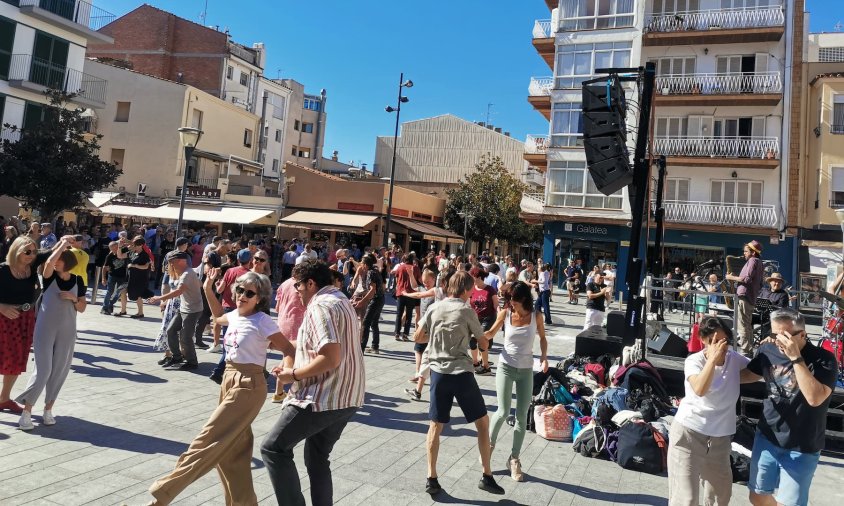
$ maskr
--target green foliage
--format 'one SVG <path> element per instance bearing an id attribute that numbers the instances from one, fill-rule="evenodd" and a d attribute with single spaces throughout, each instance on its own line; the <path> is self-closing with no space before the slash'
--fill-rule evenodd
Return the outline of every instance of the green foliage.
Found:
<path id="1" fill-rule="evenodd" d="M 540 226 L 526 224 L 519 216 L 522 195 L 528 187 L 512 176 L 499 157 L 487 154 L 482 156 L 472 173 L 456 187 L 447 191 L 448 198 L 444 218 L 448 228 L 462 235 L 464 228 L 464 219 L 468 219 L 467 228 L 468 240 L 479 241 L 483 244 L 492 239 L 504 240 L 517 244 L 538 241 L 542 234 Z M 467 213 L 467 217 L 461 217 L 459 213 Z"/>
<path id="2" fill-rule="evenodd" d="M 113 185 L 123 171 L 114 164 L 100 160 L 97 154 L 100 147 L 98 141 L 102 136 L 85 135 L 83 110 L 70 105 L 74 96 L 59 90 L 47 90 L 49 105 L 44 106 L 44 120 L 34 127 L 27 130 L 20 130 L 15 126 L 5 124 L 4 128 L 9 131 L 20 131 L 19 140 L 3 139 L 0 157 L 0 195 L 7 195 L 22 201 L 27 208 L 39 210 L 43 218 L 51 217 L 64 210 L 81 207 L 90 193 Z"/>

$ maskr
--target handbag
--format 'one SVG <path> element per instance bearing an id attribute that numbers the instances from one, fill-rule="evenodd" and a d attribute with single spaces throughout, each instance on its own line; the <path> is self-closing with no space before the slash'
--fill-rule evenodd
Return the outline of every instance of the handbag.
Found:
<path id="1" fill-rule="evenodd" d="M 571 442 L 573 433 L 573 422 L 564 405 L 558 404 L 553 406 L 545 405 L 536 405 L 534 408 L 534 418 L 537 435 L 547 440 L 558 441 Z"/>

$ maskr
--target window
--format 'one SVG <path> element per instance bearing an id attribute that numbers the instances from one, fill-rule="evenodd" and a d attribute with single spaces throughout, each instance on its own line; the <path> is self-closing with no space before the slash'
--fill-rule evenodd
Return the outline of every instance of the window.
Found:
<path id="1" fill-rule="evenodd" d="M 634 18 L 634 0 L 560 0 L 560 26 L 562 30 L 567 31 L 588 30 L 627 27 L 633 26 Z"/>
<path id="2" fill-rule="evenodd" d="M 201 130 L 202 128 L 203 112 L 195 108 L 192 113 L 192 118 L 191 127 Z"/>
<path id="3" fill-rule="evenodd" d="M 292 147 L 291 154 L 293 156 L 297 156 L 298 150 L 297 146 L 293 145 Z"/>
<path id="4" fill-rule="evenodd" d="M 833 98 L 832 118 L 830 124 L 831 133 L 836 134 L 844 134 L 844 94 L 836 94 Z"/>
<path id="5" fill-rule="evenodd" d="M 294 130 L 299 131 L 300 129 L 300 122 L 299 120 L 295 120 L 294 123 Z"/>
<path id="6" fill-rule="evenodd" d="M 844 47 L 823 47 L 819 49 L 819 62 L 844 62 Z"/>
<path id="7" fill-rule="evenodd" d="M 310 98 L 306 97 L 304 100 L 304 109 L 315 111 L 320 111 L 321 107 L 320 100 L 316 98 Z"/>
<path id="8" fill-rule="evenodd" d="M 546 203 L 550 206 L 579 207 L 606 209 L 622 209 L 622 190 L 617 192 L 610 196 L 606 196 L 599 192 L 591 176 L 586 169 L 586 163 L 581 161 L 550 161 L 548 170 Z"/>
<path id="9" fill-rule="evenodd" d="M 551 143 L 551 147 L 575 147 L 583 145 L 582 132 L 582 123 L 581 103 L 553 103 Z"/>
<path id="10" fill-rule="evenodd" d="M 700 9 L 699 4 L 699 0 L 654 0 L 653 9 L 652 13 L 656 16 L 660 15 L 694 11 L 698 11 Z"/>
<path id="11" fill-rule="evenodd" d="M 616 42 L 614 43 L 584 44 L 568 44 L 559 46 L 557 50 L 556 79 L 555 88 L 560 89 L 567 89 L 580 88 L 583 81 L 593 78 L 596 68 L 629 67 L 632 42 Z"/>
<path id="12" fill-rule="evenodd" d="M 115 117 L 115 122 L 128 122 L 129 120 L 131 104 L 130 102 L 117 102 L 117 105 Z"/>
<path id="13" fill-rule="evenodd" d="M 279 168 L 279 160 L 277 159 L 273 159 L 272 162 L 272 172 L 277 173 Z"/>
<path id="14" fill-rule="evenodd" d="M 118 168 L 123 169 L 124 160 L 125 156 L 125 149 L 112 148 L 111 153 L 111 161 L 116 164 Z"/>
<path id="15" fill-rule="evenodd" d="M 249 75 L 241 70 L 240 75 L 240 84 L 246 86 L 248 85 L 249 81 Z"/>
<path id="16" fill-rule="evenodd" d="M 271 113 L 274 118 L 282 120 L 284 119 L 284 115 L 286 103 L 285 97 L 280 96 L 271 94 L 272 100 L 272 111 Z"/>
<path id="17" fill-rule="evenodd" d="M 690 179 L 686 178 L 667 178 L 666 181 L 664 201 L 678 201 L 685 202 L 689 201 L 689 197 Z"/>
<path id="18" fill-rule="evenodd" d="M 35 127 L 44 120 L 45 108 L 41 104 L 29 102 L 25 102 L 24 113 L 22 128 L 24 132 L 29 129 Z"/>
<path id="19" fill-rule="evenodd" d="M 65 83 L 65 77 L 69 48 L 69 42 L 41 32 L 36 31 L 29 80 L 35 83 L 54 88 L 63 88 Z"/>
<path id="20" fill-rule="evenodd" d="M 281 130 L 280 129 L 276 129 L 275 132 L 275 142 L 281 142 L 282 134 Z"/>
<path id="21" fill-rule="evenodd" d="M 310 149 L 294 146 L 293 146 L 291 152 L 292 156 L 299 157 L 310 158 Z"/>
<path id="22" fill-rule="evenodd" d="M 830 207 L 844 207 L 844 167 L 832 167 L 831 170 L 830 195 Z"/>
<path id="23" fill-rule="evenodd" d="M 227 66 L 226 74 L 226 78 L 229 80 L 232 80 L 233 78 L 233 70 L 234 70 L 232 66 Z"/>
<path id="24" fill-rule="evenodd" d="M 4 18 L 0 18 L 0 79 L 7 80 L 10 67 L 16 28 L 16 23 Z"/>
<path id="25" fill-rule="evenodd" d="M 711 202 L 729 205 L 762 205 L 762 197 L 763 183 L 759 181 L 732 179 L 730 180 L 713 180 L 711 183 Z"/>
<path id="26" fill-rule="evenodd" d="M 690 75 L 695 73 L 696 65 L 696 58 L 692 56 L 693 57 L 682 57 L 662 58 L 653 60 L 656 66 L 657 76 L 674 75 Z"/>
<path id="27" fill-rule="evenodd" d="M 313 127 L 314 127 L 313 123 L 302 122 L 302 132 L 305 133 L 313 133 Z"/>
<path id="28" fill-rule="evenodd" d="M 684 117 L 662 117 L 656 119 L 656 124 L 655 133 L 657 138 L 680 138 L 688 136 L 688 118 Z"/>
<path id="29" fill-rule="evenodd" d="M 252 145 L 252 139 L 253 131 L 249 129 L 245 129 L 244 132 L 243 143 L 245 147 L 251 147 Z"/>

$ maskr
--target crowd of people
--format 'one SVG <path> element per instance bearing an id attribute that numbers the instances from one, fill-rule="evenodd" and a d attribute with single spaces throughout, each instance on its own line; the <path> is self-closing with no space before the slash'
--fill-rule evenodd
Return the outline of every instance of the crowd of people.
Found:
<path id="1" fill-rule="evenodd" d="M 192 371 L 198 367 L 197 348 L 221 353 L 211 379 L 221 386 L 218 406 L 169 474 L 150 486 L 154 504 L 169 504 L 190 484 L 214 468 L 219 471 L 227 504 L 256 504 L 251 467 L 253 440 L 251 425 L 266 400 L 269 375 L 277 379 L 272 401 L 282 403 L 280 416 L 261 445 L 261 454 L 279 504 L 305 503 L 292 451 L 303 440 L 312 504 L 332 504 L 333 492 L 329 463 L 330 451 L 364 401 L 366 378 L 363 356 L 380 354 L 379 322 L 388 294 L 396 299 L 395 341 L 413 343 L 415 359 L 407 395 L 412 401 L 422 400 L 424 384 L 429 383 L 426 491 L 434 496 L 442 491 L 437 468 L 440 438 L 455 399 L 467 422 L 476 426 L 481 472 L 477 487 L 492 494 L 505 493 L 492 474 L 491 456 L 515 394 L 514 432 L 506 466 L 513 481 L 524 480 L 520 458 L 534 386 L 534 371 L 549 372 L 546 326 L 550 325 L 551 265 L 481 253 L 464 257 L 432 251 L 423 257 L 399 249 L 341 248 L 328 252 L 302 241 L 234 240 L 220 236 L 178 237 L 171 230 L 119 228 L 56 236 L 47 223 L 4 242 L 5 260 L 0 267 L 0 372 L 3 376 L 0 410 L 20 414 L 19 428 L 34 430 L 33 408 L 46 389 L 41 425 L 57 424 L 53 408 L 70 368 L 76 337 L 76 316 L 86 310 L 88 284 L 100 282 L 107 288 L 100 312 L 125 316 L 127 300 L 137 304 L 136 318 L 143 318 L 145 304 L 161 308 L 161 326 L 152 348 L 164 354 L 158 365 Z M 750 359 L 739 332 L 739 353 L 728 350 L 733 331 L 719 318 L 703 313 L 698 324 L 705 348 L 685 359 L 685 395 L 672 426 L 669 451 L 669 504 L 696 504 L 701 494 L 712 504 L 725 504 L 730 500 L 729 439 L 735 429 L 735 407 L 741 382 L 765 381 L 768 392 L 753 451 L 749 485 L 752 504 L 794 504 L 805 504 L 823 444 L 827 410 L 838 372 L 833 354 L 810 343 L 802 315 L 787 309 L 771 314 L 771 334 Z M 587 303 L 585 328 L 601 324 L 613 294 L 614 269 L 596 267 L 584 278 Z M 755 243 L 746 245 L 747 272 L 726 274 L 740 286 L 739 301 L 759 296 Z M 491 419 L 475 376 L 492 374 L 491 348 L 495 339 L 501 339 L 495 378 L 497 405 Z M 578 303 L 580 269 L 574 261 L 565 272 L 570 304 Z M 11 393 L 16 380 L 26 369 L 32 349 L 36 362 L 25 389 L 12 400 Z M 768 295 L 781 292 L 783 279 L 770 275 Z M 268 365 L 268 350 L 280 351 L 283 358 L 276 366 Z M 214 338 L 210 346 L 202 340 L 207 329 Z"/>

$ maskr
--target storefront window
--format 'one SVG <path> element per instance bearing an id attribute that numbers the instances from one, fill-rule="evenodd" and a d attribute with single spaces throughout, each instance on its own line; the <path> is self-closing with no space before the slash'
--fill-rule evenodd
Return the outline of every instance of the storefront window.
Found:
<path id="1" fill-rule="evenodd" d="M 552 160 L 549 164 L 547 187 L 546 205 L 551 206 L 591 208 L 620 210 L 622 206 L 622 191 L 620 190 L 610 196 L 606 196 L 599 192 L 591 176 L 586 169 L 586 162 L 574 161 L 561 162 Z"/>

